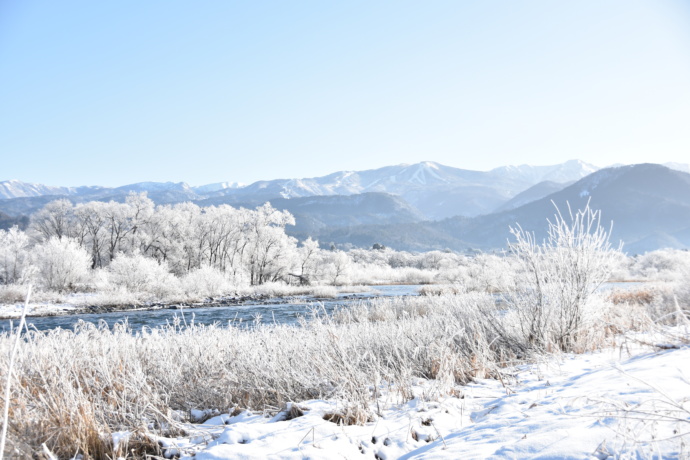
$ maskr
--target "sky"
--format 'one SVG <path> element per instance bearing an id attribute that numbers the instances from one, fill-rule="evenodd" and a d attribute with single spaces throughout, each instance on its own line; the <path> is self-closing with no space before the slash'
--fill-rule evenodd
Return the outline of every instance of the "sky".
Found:
<path id="1" fill-rule="evenodd" d="M 366 170 L 394 164 L 433 161 L 463 169 L 486 170 L 508 164 L 548 165 L 576 158 L 601 166 L 617 163 L 690 162 L 690 3 L 685 0 L 481 1 L 230 1 L 139 1 L 1 0 L 0 5 L 0 178 L 52 185 L 121 185 L 144 181 L 173 181 L 199 185 L 224 181 L 248 183 L 263 179 L 321 176 L 338 170 Z"/>

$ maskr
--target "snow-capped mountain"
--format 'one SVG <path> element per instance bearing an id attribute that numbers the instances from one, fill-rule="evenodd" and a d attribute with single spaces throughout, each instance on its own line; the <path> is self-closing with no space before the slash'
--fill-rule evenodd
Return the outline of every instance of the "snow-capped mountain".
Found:
<path id="1" fill-rule="evenodd" d="M 223 190 L 215 192 L 241 201 L 251 197 L 260 197 L 267 199 L 276 197 L 289 198 L 330 195 L 350 195 L 369 192 L 382 192 L 400 196 L 419 209 L 430 219 L 439 219 L 456 215 L 473 216 L 490 212 L 517 194 L 538 183 L 547 180 L 554 182 L 569 182 L 577 180 L 599 168 L 577 160 L 573 160 L 563 164 L 550 166 L 507 166 L 486 172 L 460 169 L 429 161 L 410 165 L 404 164 L 363 171 L 342 171 L 321 177 L 294 179 L 282 179 L 256 182 L 245 187 Z"/>
<path id="2" fill-rule="evenodd" d="M 570 160 L 564 163 L 548 166 L 533 166 L 529 165 L 511 166 L 505 166 L 494 169 L 490 171 L 496 178 L 511 178 L 515 180 L 529 182 L 533 185 L 545 181 L 560 183 L 564 183 L 580 179 L 600 169 L 599 167 L 587 163 L 580 160 Z"/>
<path id="3" fill-rule="evenodd" d="M 184 183 L 171 183 L 144 182 L 115 188 L 95 187 L 53 187 L 10 181 L 0 183 L 0 198 L 10 198 L 64 195 L 95 199 L 113 199 L 131 192 L 147 192 L 154 201 L 167 203 L 179 200 L 198 200 L 213 197 L 224 197 L 224 203 L 258 203 L 278 198 L 290 199 L 300 197 L 344 195 L 352 195 L 371 192 L 386 193 L 399 196 L 418 209 L 429 219 L 440 219 L 457 215 L 474 216 L 491 212 L 519 193 L 542 181 L 567 182 L 577 180 L 596 170 L 595 166 L 576 160 L 572 160 L 562 164 L 549 166 L 507 166 L 488 171 L 476 171 L 456 168 L 429 161 L 412 164 L 403 164 L 362 171 L 340 171 L 322 177 L 283 179 L 260 181 L 247 185 L 225 182 L 192 187 Z"/>
<path id="4" fill-rule="evenodd" d="M 30 197 L 48 195 L 72 195 L 77 193 L 75 188 L 55 186 L 50 186 L 39 184 L 26 183 L 18 180 L 8 180 L 0 182 L 0 199 L 6 199 L 22 197 Z"/>
<path id="5" fill-rule="evenodd" d="M 554 201 L 565 211 L 568 202 L 576 210 L 590 201 L 593 208 L 602 210 L 603 220 L 615 222 L 612 241 L 623 240 L 631 253 L 663 247 L 690 248 L 690 174 L 682 172 L 688 165 L 672 164 L 673 169 L 660 165 L 648 164 L 613 167 L 588 173 L 597 168 L 582 162 L 573 161 L 551 166 L 508 166 L 485 172 L 458 169 L 431 162 L 398 165 L 364 171 L 341 171 L 323 177 L 261 181 L 245 186 L 223 183 L 191 188 L 185 183 L 164 183 L 146 182 L 114 188 L 96 187 L 53 187 L 10 181 L 0 183 L 0 229 L 15 225 L 26 226 L 30 215 L 58 196 L 65 196 L 74 203 L 93 201 L 123 201 L 129 193 L 146 191 L 155 203 L 194 202 L 201 206 L 228 204 L 250 208 L 270 201 L 276 208 L 290 210 L 300 223 L 289 231 L 299 238 L 311 237 L 324 241 L 368 247 L 375 242 L 399 249 L 421 250 L 450 248 L 458 250 L 503 248 L 510 237 L 509 226 L 519 222 L 523 228 L 535 231 L 539 239 L 543 237 L 544 222 L 554 214 Z"/>
<path id="6" fill-rule="evenodd" d="M 115 188 L 114 190 L 128 192 L 153 192 L 176 191 L 192 192 L 192 188 L 187 184 L 183 182 L 141 182 Z"/>

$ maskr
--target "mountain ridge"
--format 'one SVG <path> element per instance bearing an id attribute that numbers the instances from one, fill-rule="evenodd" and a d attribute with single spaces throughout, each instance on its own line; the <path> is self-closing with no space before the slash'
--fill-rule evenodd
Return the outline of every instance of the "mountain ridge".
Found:
<path id="1" fill-rule="evenodd" d="M 402 164 L 361 171 L 339 171 L 320 177 L 264 180 L 245 185 L 225 182 L 192 187 L 184 182 L 141 182 L 112 188 L 106 187 L 60 187 L 9 181 L 0 182 L 0 199 L 27 198 L 46 196 L 91 197 L 98 199 L 135 192 L 147 191 L 152 196 L 157 193 L 165 203 L 180 198 L 194 201 L 214 197 L 227 196 L 227 203 L 313 196 L 353 195 L 370 192 L 379 192 L 400 196 L 413 206 L 422 211 L 427 219 L 437 220 L 457 215 L 474 216 L 490 212 L 517 194 L 543 180 L 576 180 L 599 168 L 578 160 L 571 160 L 561 164 L 545 166 L 520 165 L 495 168 L 489 171 L 477 171 L 457 168 L 430 161 L 425 161 L 413 164 Z"/>
<path id="2" fill-rule="evenodd" d="M 146 182 L 116 188 L 94 187 L 56 189 L 72 195 L 53 195 L 0 199 L 0 211 L 4 216 L 1 224 L 26 223 L 28 215 L 55 199 L 66 197 L 75 204 L 90 201 L 124 201 L 128 193 L 145 191 L 157 205 L 190 201 L 202 206 L 229 204 L 233 206 L 255 207 L 269 201 L 276 208 L 291 211 L 299 223 L 292 233 L 299 238 L 311 236 L 325 242 L 362 246 L 378 243 L 399 249 L 422 250 L 428 249 L 489 250 L 505 247 L 510 236 L 509 227 L 518 223 L 542 239 L 547 219 L 555 214 L 554 202 L 564 212 L 567 202 L 576 210 L 589 202 L 594 209 L 601 209 L 604 222 L 614 219 L 612 241 L 624 240 L 628 251 L 638 253 L 665 246 L 683 249 L 690 248 L 690 174 L 658 164 L 626 165 L 599 169 L 569 184 L 543 180 L 510 197 L 510 190 L 545 177 L 564 178 L 563 171 L 587 172 L 588 165 L 575 160 L 567 164 L 539 167 L 523 165 L 482 172 L 447 167 L 431 162 L 392 166 L 361 172 L 339 172 L 311 181 L 307 179 L 260 181 L 245 187 L 220 186 L 203 193 L 183 182 L 154 183 Z M 348 194 L 313 195 L 324 190 L 319 187 L 331 187 L 327 192 L 335 193 L 339 187 L 351 190 Z M 433 219 L 434 207 L 443 209 L 453 217 Z M 483 212 L 491 202 L 498 203 L 491 210 Z M 379 190 L 354 194 L 357 189 Z M 306 196 L 294 196 L 295 190 Z M 487 176 L 494 184 L 486 184 Z M 56 192 L 55 187 L 43 191 Z"/>

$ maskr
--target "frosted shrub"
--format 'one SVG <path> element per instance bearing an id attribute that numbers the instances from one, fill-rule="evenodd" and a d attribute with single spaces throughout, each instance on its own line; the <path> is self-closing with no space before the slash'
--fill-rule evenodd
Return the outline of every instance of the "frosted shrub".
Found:
<path id="1" fill-rule="evenodd" d="M 178 280 L 168 271 L 167 264 L 158 262 L 154 259 L 148 258 L 140 254 L 127 255 L 123 254 L 118 254 L 107 269 L 109 282 L 113 285 L 117 287 L 123 288 L 131 292 L 144 292 L 152 294 L 158 298 L 162 298 L 168 295 L 175 294 L 178 289 Z"/>
<path id="2" fill-rule="evenodd" d="M 520 227 L 510 229 L 517 241 L 510 243 L 510 249 L 517 259 L 521 269 L 516 278 L 516 288 L 511 294 L 505 296 L 505 301 L 517 314 L 521 331 L 525 338 L 536 347 L 549 347 L 553 345 L 565 351 L 571 351 L 578 345 L 588 327 L 592 327 L 597 309 L 590 309 L 588 303 L 599 286 L 608 279 L 617 251 L 610 249 L 609 234 L 600 226 L 600 212 L 591 210 L 588 205 L 573 215 L 571 210 L 568 221 L 558 211 L 553 222 L 549 221 L 547 239 L 541 244 L 537 244 L 534 234 L 526 232 Z"/>
<path id="3" fill-rule="evenodd" d="M 32 254 L 32 259 L 37 271 L 38 282 L 46 289 L 58 291 L 73 291 L 78 284 L 86 282 L 89 276 L 90 256 L 75 240 L 64 237 L 60 239 L 52 236 L 50 239 L 34 248 Z"/>
<path id="4" fill-rule="evenodd" d="M 470 291 L 487 292 L 491 293 L 500 292 L 505 292 L 510 289 L 514 282 L 515 267 L 513 265 L 515 260 L 511 257 L 504 257 L 491 254 L 480 254 L 475 257 L 467 261 L 464 270 L 464 277 L 459 281 Z"/>
<path id="5" fill-rule="evenodd" d="M 686 281 L 690 276 L 690 252 L 686 251 L 669 249 L 663 249 L 650 252 L 636 257 L 630 269 L 632 276 L 650 280 L 667 281 Z"/>
<path id="6" fill-rule="evenodd" d="M 414 284 L 427 284 L 435 282 L 438 276 L 438 272 L 410 267 L 404 267 L 394 268 L 387 265 L 382 265 L 366 263 L 358 263 L 352 267 L 350 279 L 352 283 L 359 284 L 383 284 L 387 283 Z"/>
<path id="7" fill-rule="evenodd" d="M 218 270 L 208 266 L 204 266 L 190 272 L 182 278 L 181 283 L 183 289 L 187 295 L 199 295 L 205 297 L 213 297 L 227 295 L 234 291 L 234 287 L 225 274 Z"/>

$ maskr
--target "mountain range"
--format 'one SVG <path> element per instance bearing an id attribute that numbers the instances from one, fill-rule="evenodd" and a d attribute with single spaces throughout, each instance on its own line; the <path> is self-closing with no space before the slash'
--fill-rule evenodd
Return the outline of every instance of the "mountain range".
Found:
<path id="1" fill-rule="evenodd" d="M 473 216 L 491 212 L 522 191 L 543 181 L 563 183 L 579 179 L 599 169 L 580 160 L 572 160 L 561 164 L 550 166 L 504 166 L 486 172 L 460 169 L 428 161 L 410 165 L 404 164 L 363 171 L 340 171 L 322 177 L 260 181 L 247 185 L 235 183 L 221 183 L 192 187 L 185 183 L 166 183 L 145 182 L 110 188 L 97 186 L 89 187 L 59 187 L 24 183 L 16 180 L 0 182 L 0 199 L 35 198 L 50 196 L 65 196 L 78 201 L 94 199 L 115 199 L 130 192 L 146 191 L 153 200 L 159 203 L 202 200 L 210 198 L 221 198 L 224 203 L 258 203 L 279 198 L 290 199 L 314 196 L 348 196 L 366 193 L 386 193 L 399 196 L 421 212 L 427 219 L 436 220 L 458 215 Z M 37 206 L 45 200 L 26 201 L 27 206 Z"/>
<path id="2" fill-rule="evenodd" d="M 343 246 L 370 246 L 375 242 L 400 249 L 422 250 L 447 248 L 464 251 L 470 248 L 487 250 L 505 247 L 509 234 L 509 226 L 518 222 L 525 228 L 540 233 L 546 226 L 546 218 L 554 215 L 555 205 L 564 210 L 568 203 L 574 208 L 581 207 L 589 200 L 593 208 L 602 209 L 603 221 L 615 221 L 612 237 L 624 240 L 629 251 L 642 252 L 660 247 L 690 248 L 690 166 L 683 164 L 621 166 L 601 169 L 578 160 L 550 166 L 506 166 L 487 171 L 465 170 L 427 161 L 411 165 L 404 164 L 363 171 L 340 171 L 323 177 L 261 181 L 246 185 L 226 182 L 193 187 L 185 183 L 167 183 L 145 182 L 113 188 L 96 186 L 60 187 L 24 183 L 16 180 L 0 182 L 0 226 L 26 225 L 27 216 L 56 198 L 65 197 L 75 203 L 97 200 L 123 200 L 130 192 L 145 192 L 158 204 L 191 201 L 203 206 L 230 204 L 234 206 L 255 207 L 269 200 L 275 208 L 289 210 L 296 217 L 297 225 L 289 230 L 299 238 L 314 237 L 325 243 L 333 242 Z"/>

